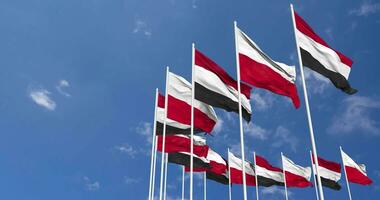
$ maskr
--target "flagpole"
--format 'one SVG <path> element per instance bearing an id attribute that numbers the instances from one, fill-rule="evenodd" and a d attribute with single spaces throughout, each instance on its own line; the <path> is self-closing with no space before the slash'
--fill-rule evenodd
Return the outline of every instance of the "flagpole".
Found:
<path id="1" fill-rule="evenodd" d="M 169 67 L 167 67 L 166 70 L 166 77 L 165 96 L 165 103 L 164 114 L 163 131 L 162 135 L 163 137 L 162 146 L 161 161 L 161 165 L 160 184 L 160 189 L 159 200 L 163 200 L 162 196 L 163 188 L 164 169 L 165 157 L 165 146 L 166 128 L 166 124 L 168 101 L 168 85 Z"/>
<path id="2" fill-rule="evenodd" d="M 156 88 L 156 98 L 154 108 L 154 119 L 153 124 L 152 143 L 152 154 L 150 168 L 150 177 L 149 182 L 150 180 L 149 189 L 149 198 L 147 199 L 153 200 L 154 194 L 154 184 L 156 173 L 156 159 L 157 149 L 156 134 L 157 116 L 158 95 L 158 88 Z"/>
<path id="3" fill-rule="evenodd" d="M 163 199 L 166 200 L 167 194 L 166 196 L 167 182 L 167 176 L 168 160 L 168 153 L 164 153 L 166 154 L 165 157 L 165 170 L 164 185 L 164 195 Z"/>
<path id="4" fill-rule="evenodd" d="M 238 51 L 238 44 L 236 32 L 237 32 L 237 23 L 238 22 L 234 21 L 235 44 L 236 61 L 237 75 L 238 91 L 239 111 L 239 116 L 240 136 L 241 149 L 242 163 L 242 170 L 243 188 L 243 192 L 244 200 L 247 200 L 247 188 L 246 184 L 245 167 L 245 153 L 244 142 L 243 125 L 242 116 L 241 97 L 241 93 L 240 74 L 240 65 Z"/>
<path id="5" fill-rule="evenodd" d="M 315 176 L 316 176 L 315 171 L 315 167 L 314 167 L 315 165 L 313 163 L 312 151 L 310 150 L 311 165 L 312 167 L 313 177 L 315 188 L 315 189 L 317 200 L 319 200 L 319 198 L 317 184 Z"/>
<path id="6" fill-rule="evenodd" d="M 156 132 L 156 120 L 157 114 L 158 96 L 158 88 L 156 88 L 155 99 L 154 117 L 153 125 L 152 142 L 151 160 L 150 175 L 149 191 L 149 195 L 148 199 L 152 200 L 152 192 L 154 187 L 153 178 L 155 175 L 154 171 L 155 155 L 154 157 L 155 151 L 155 146 L 156 136 L 155 138 Z"/>
<path id="7" fill-rule="evenodd" d="M 284 185 L 285 193 L 286 200 L 288 200 L 288 194 L 287 189 L 286 176 L 284 166 L 283 157 L 283 153 L 281 152 L 282 167 L 283 169 Z"/>
<path id="8" fill-rule="evenodd" d="M 259 190 L 258 192 L 259 188 L 258 188 L 259 186 L 257 174 L 256 161 L 256 153 L 255 151 L 253 152 L 254 158 L 254 166 L 255 174 L 256 190 L 256 200 L 259 200 Z"/>
<path id="9" fill-rule="evenodd" d="M 208 199 L 207 198 L 207 191 L 206 188 L 207 190 L 206 183 L 206 177 L 207 179 L 206 174 L 206 170 L 204 173 L 204 200 Z"/>
<path id="10" fill-rule="evenodd" d="M 192 43 L 192 85 L 191 104 L 191 143 L 190 162 L 190 200 L 193 200 L 193 144 L 194 126 L 194 96 L 195 90 L 194 75 L 195 57 L 195 45 L 196 44 Z"/>
<path id="11" fill-rule="evenodd" d="M 232 196 L 231 183 L 231 172 L 230 168 L 231 170 L 230 165 L 230 152 L 228 147 L 228 169 L 229 183 L 229 200 L 232 200 Z"/>
<path id="12" fill-rule="evenodd" d="M 344 161 L 342 152 L 342 148 L 340 145 L 340 151 L 343 165 L 345 176 L 347 188 L 349 196 L 349 199 L 352 200 L 352 198 L 350 188 L 348 179 L 346 169 L 344 163 Z"/>
<path id="13" fill-rule="evenodd" d="M 293 5 L 291 4 L 290 3 L 294 32 L 294 34 L 296 43 L 297 51 L 299 62 L 299 66 L 301 74 L 301 77 L 304 95 L 305 104 L 308 121 L 308 124 L 309 128 L 313 154 L 316 159 L 317 157 L 318 158 L 317 153 L 316 145 L 314 135 L 312 122 L 310 110 L 309 106 L 308 95 L 306 87 L 306 84 L 304 76 L 303 65 L 300 51 L 296 34 L 296 26 L 294 12 Z M 321 200 L 324 200 L 323 190 L 322 187 L 321 180 L 318 167 L 319 166 L 318 161 L 318 159 L 315 160 L 315 161 L 317 177 L 319 191 Z"/>
<path id="14" fill-rule="evenodd" d="M 184 189 L 185 191 L 184 187 L 185 175 L 185 166 L 182 166 L 182 200 L 184 200 Z"/>

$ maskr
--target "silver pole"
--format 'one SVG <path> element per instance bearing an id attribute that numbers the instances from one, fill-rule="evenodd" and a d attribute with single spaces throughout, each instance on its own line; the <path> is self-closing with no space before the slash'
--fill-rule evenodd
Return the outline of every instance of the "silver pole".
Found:
<path id="1" fill-rule="evenodd" d="M 283 169 L 284 185 L 285 187 L 284 186 L 285 192 L 285 194 L 286 200 L 288 200 L 287 185 L 286 180 L 286 176 L 284 166 L 283 157 L 283 153 L 281 152 L 282 167 Z"/>
<path id="2" fill-rule="evenodd" d="M 191 140 L 190 165 L 190 200 L 193 200 L 193 144 L 194 126 L 194 100 L 195 88 L 194 75 L 195 57 L 195 45 L 196 44 L 192 43 L 192 85 L 191 104 Z"/>
<path id="3" fill-rule="evenodd" d="M 156 141 L 155 143 L 156 136 L 155 138 L 156 132 L 156 121 L 157 113 L 158 95 L 158 88 L 156 88 L 155 100 L 154 117 L 153 125 L 152 142 L 151 158 L 150 175 L 149 191 L 149 195 L 148 199 L 152 200 L 152 196 L 154 185 L 153 181 L 153 177 L 155 176 L 154 166 L 155 162 L 155 146 Z"/>
<path id="4" fill-rule="evenodd" d="M 349 196 L 349 199 L 352 200 L 352 198 L 349 184 L 347 175 L 345 166 L 344 164 L 342 147 L 340 145 L 340 150 L 343 166 L 343 167 L 345 175 L 346 183 Z"/>
<path id="5" fill-rule="evenodd" d="M 313 163 L 312 151 L 310 151 L 311 165 L 312 167 L 313 177 L 315 188 L 316 196 L 317 200 L 319 200 L 318 188 L 316 180 L 315 168 L 314 170 L 315 166 Z"/>
<path id="6" fill-rule="evenodd" d="M 300 51 L 296 34 L 296 26 L 294 12 L 293 6 L 294 5 L 290 4 L 293 23 L 294 33 L 295 38 L 296 42 L 297 51 L 299 62 L 299 66 L 301 74 L 301 77 L 304 95 L 305 104 L 308 121 L 308 123 L 310 134 L 311 141 L 313 154 L 315 158 L 317 158 L 318 158 L 317 153 L 316 145 L 314 135 L 312 122 L 310 110 L 309 106 L 308 95 L 307 91 L 306 84 L 304 77 L 303 65 Z M 323 190 L 322 188 L 320 176 L 318 166 L 318 160 L 316 159 L 315 161 L 317 176 L 318 186 L 321 200 L 324 200 Z"/>
<path id="7" fill-rule="evenodd" d="M 255 174 L 256 190 L 256 200 L 259 200 L 259 190 L 258 192 L 259 188 L 259 184 L 257 174 L 257 170 L 256 165 L 257 167 L 256 162 L 256 152 L 253 152 L 254 158 L 254 164 Z"/>
<path id="8" fill-rule="evenodd" d="M 240 66 L 238 49 L 237 32 L 237 23 L 238 22 L 234 21 L 235 45 L 236 59 L 237 76 L 238 90 L 239 110 L 239 119 L 240 133 L 240 137 L 242 160 L 242 171 L 243 177 L 242 175 L 243 183 L 243 194 L 244 200 L 247 200 L 247 191 L 245 171 L 245 157 L 244 138 L 243 127 L 241 98 L 241 93 L 240 74 Z"/>

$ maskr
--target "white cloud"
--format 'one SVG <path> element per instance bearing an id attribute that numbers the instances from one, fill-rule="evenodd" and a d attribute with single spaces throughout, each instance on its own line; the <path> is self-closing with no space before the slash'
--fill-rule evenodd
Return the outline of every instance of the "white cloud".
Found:
<path id="1" fill-rule="evenodd" d="M 265 91 L 259 93 L 257 92 L 251 94 L 251 98 L 253 101 L 253 110 L 264 111 L 272 107 L 274 101 L 274 97 L 272 96 L 275 94 L 270 94 L 269 92 Z"/>
<path id="2" fill-rule="evenodd" d="M 333 32 L 331 27 L 327 28 L 325 30 L 326 35 L 330 38 L 328 39 L 331 39 L 332 41 L 333 37 Z"/>
<path id="3" fill-rule="evenodd" d="M 114 148 L 121 153 L 125 154 L 132 158 L 136 158 L 135 157 L 138 152 L 138 151 L 134 149 L 131 145 L 127 144 L 122 144 L 124 145 L 116 146 Z"/>
<path id="4" fill-rule="evenodd" d="M 43 107 L 51 111 L 54 111 L 56 107 L 56 103 L 49 97 L 50 93 L 48 90 L 44 89 L 31 89 L 29 93 L 30 98 L 38 105 Z"/>
<path id="5" fill-rule="evenodd" d="M 306 83 L 308 91 L 309 91 L 314 94 L 322 94 L 325 92 L 326 88 L 328 88 L 330 84 L 330 80 L 316 72 L 313 71 L 306 67 L 304 69 L 304 74 L 306 81 L 307 79 Z M 299 80 L 301 80 L 300 78 Z"/>
<path id="6" fill-rule="evenodd" d="M 282 126 L 277 127 L 277 128 L 273 137 L 273 141 L 272 146 L 277 148 L 285 146 L 289 147 L 291 150 L 295 152 L 299 141 L 294 135 L 292 135 L 290 131 L 286 128 Z"/>
<path id="7" fill-rule="evenodd" d="M 135 130 L 137 133 L 145 137 L 146 137 L 146 139 L 149 143 L 150 145 L 152 142 L 152 134 L 153 136 L 152 124 L 148 122 L 143 122 L 141 123 L 140 123 L 138 127 Z"/>
<path id="8" fill-rule="evenodd" d="M 220 118 L 219 118 L 215 126 L 214 125 L 213 134 L 214 132 L 216 136 L 217 135 L 222 132 L 224 121 Z"/>
<path id="9" fill-rule="evenodd" d="M 84 179 L 83 180 L 85 185 L 85 189 L 89 191 L 96 191 L 100 189 L 100 183 L 97 181 L 92 181 L 91 179 L 86 176 L 82 178 Z"/>
<path id="10" fill-rule="evenodd" d="M 363 1 L 360 6 L 359 8 L 355 9 L 349 11 L 349 14 L 353 14 L 359 16 L 367 16 L 371 14 L 374 14 L 380 11 L 380 3 L 373 3 L 370 1 Z"/>
<path id="11" fill-rule="evenodd" d="M 64 89 L 70 87 L 70 85 L 68 81 L 63 79 L 62 81 L 61 79 L 56 87 L 57 91 L 62 95 L 68 97 L 72 96 L 68 93 L 64 91 Z"/>
<path id="12" fill-rule="evenodd" d="M 265 140 L 269 137 L 267 136 L 271 133 L 269 131 L 251 122 L 247 124 L 245 122 L 244 127 L 244 133 L 248 134 L 247 135 L 257 139 L 264 140 Z"/>
<path id="13" fill-rule="evenodd" d="M 328 132 L 332 134 L 345 134 L 350 133 L 354 131 L 360 131 L 360 133 L 368 133 L 374 135 L 380 135 L 380 130 L 379 123 L 371 117 L 371 111 L 380 109 L 380 100 L 375 100 L 368 97 L 354 95 L 356 96 L 350 96 L 343 100 L 343 105 L 341 110 L 338 114 L 334 116 L 332 123 L 328 129 Z"/>
<path id="14" fill-rule="evenodd" d="M 279 188 L 281 187 L 275 187 L 271 186 L 273 187 L 265 187 L 260 190 L 263 195 L 278 195 L 285 196 L 285 191 L 283 187 Z M 288 190 L 288 198 L 290 195 L 291 197 L 293 193 Z"/>
<path id="15" fill-rule="evenodd" d="M 124 180 L 125 183 L 128 184 L 136 184 L 141 182 L 141 178 L 137 178 L 125 177 Z"/>
<path id="16" fill-rule="evenodd" d="M 135 25 L 133 31 L 131 31 L 135 34 L 142 34 L 147 37 L 148 37 L 148 38 L 152 36 L 152 33 L 148 26 L 146 22 L 141 19 L 136 19 L 135 21 Z"/>
<path id="17" fill-rule="evenodd" d="M 198 7 L 197 4 L 197 0 L 192 0 L 192 8 L 195 9 Z"/>

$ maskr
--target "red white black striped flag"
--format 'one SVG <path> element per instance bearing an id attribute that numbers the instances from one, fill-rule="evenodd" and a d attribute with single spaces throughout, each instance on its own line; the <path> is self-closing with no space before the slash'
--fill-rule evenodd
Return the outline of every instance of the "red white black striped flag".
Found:
<path id="1" fill-rule="evenodd" d="M 283 186 L 284 186 L 284 181 L 283 170 L 280 168 L 272 166 L 266 159 L 260 156 L 256 155 L 256 165 L 255 167 L 259 186 L 269 187 L 274 185 Z"/>
<path id="2" fill-rule="evenodd" d="M 291 66 L 278 62 L 274 61 L 259 48 L 257 44 L 252 40 L 243 32 L 237 28 L 236 33 L 236 38 L 238 45 L 238 49 L 237 50 L 239 55 L 240 71 L 241 80 L 253 86 L 260 88 L 266 89 L 274 93 L 285 96 L 290 97 L 295 107 L 298 108 L 300 106 L 300 102 L 297 91 L 296 84 L 295 86 L 296 74 L 295 67 Z"/>
<path id="3" fill-rule="evenodd" d="M 230 176 L 231 184 L 243 184 L 243 174 L 242 170 L 243 170 L 242 164 L 242 160 L 230 152 L 229 153 L 228 158 L 228 162 L 230 169 Z M 244 164 L 245 169 L 246 185 L 252 186 L 256 186 L 254 167 L 250 162 L 246 161 L 245 160 Z"/>
<path id="4" fill-rule="evenodd" d="M 318 158 L 318 171 L 320 175 L 322 186 L 327 187 L 334 190 L 340 190 L 341 188 L 340 184 L 338 182 L 341 178 L 341 165 L 338 163 L 331 161 L 326 160 L 319 157 Z M 314 158 L 313 161 L 313 168 L 315 172 L 316 167 L 314 163 Z"/>
<path id="5" fill-rule="evenodd" d="M 195 73 L 194 77 L 195 81 L 195 99 L 203 102 L 215 107 L 221 108 L 227 111 L 239 112 L 238 93 L 238 88 L 237 81 L 232 78 L 226 71 L 209 58 L 202 54 L 199 50 L 195 49 Z M 241 84 L 241 97 L 243 116 L 246 121 L 250 121 L 252 112 L 250 102 L 250 95 L 251 87 L 245 84 Z"/>
<path id="6" fill-rule="evenodd" d="M 312 28 L 308 25 L 306 21 L 299 16 L 295 11 L 294 14 L 296 27 L 296 31 L 295 29 L 297 39 L 301 54 L 303 65 L 315 71 L 328 78 L 335 86 L 343 91 L 348 94 L 353 94 L 357 92 L 357 90 L 351 87 L 348 81 L 349 76 L 353 62 L 351 59 L 339 52 L 330 47 L 320 36 L 316 34 Z"/>

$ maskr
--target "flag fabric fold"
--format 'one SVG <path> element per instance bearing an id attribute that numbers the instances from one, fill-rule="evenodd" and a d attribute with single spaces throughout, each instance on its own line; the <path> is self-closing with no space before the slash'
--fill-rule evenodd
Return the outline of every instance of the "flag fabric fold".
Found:
<path id="1" fill-rule="evenodd" d="M 237 81 L 232 78 L 223 68 L 218 65 L 213 61 L 202 53 L 199 50 L 195 49 L 195 73 L 194 77 L 195 85 L 195 99 L 215 107 L 221 108 L 227 111 L 239 112 L 238 91 L 238 86 Z M 251 87 L 245 84 L 241 84 L 241 99 L 243 115 L 244 119 L 249 122 L 250 121 L 252 112 L 250 102 L 249 103 Z"/>
<path id="2" fill-rule="evenodd" d="M 295 12 L 294 13 L 295 20 L 296 26 L 296 31 L 295 29 L 297 39 L 301 54 L 303 65 L 326 77 L 333 83 L 335 87 L 343 91 L 348 94 L 353 94 L 357 92 L 357 90 L 351 87 L 348 81 L 349 76 L 353 62 L 351 59 L 339 52 L 330 47 L 320 36 L 316 34 L 309 24 L 303 19 Z"/>
<path id="3" fill-rule="evenodd" d="M 341 165 L 338 163 L 331 161 L 326 160 L 322 158 L 318 157 L 318 169 L 320 176 L 322 184 L 322 186 L 327 187 L 334 190 L 340 190 L 341 188 L 340 184 L 338 182 L 341 178 Z M 314 171 L 316 171 L 316 167 L 314 163 L 314 158 L 313 161 L 313 167 Z"/>
<path id="4" fill-rule="evenodd" d="M 241 80 L 251 85 L 256 87 L 265 89 L 277 94 L 289 97 L 292 101 L 295 107 L 299 109 L 300 102 L 295 82 L 296 78 L 296 72 L 294 66 L 289 66 L 285 64 L 278 62 L 274 61 L 261 50 L 256 43 L 252 40 L 243 32 L 237 28 L 236 35 L 236 39 L 238 43 L 238 48 L 237 50 L 239 55 L 240 71 Z"/>
<path id="5" fill-rule="evenodd" d="M 275 185 L 280 186 L 284 186 L 284 181 L 283 170 L 280 168 L 272 166 L 266 159 L 260 156 L 256 155 L 256 172 L 259 186 L 269 187 Z"/>
<path id="6" fill-rule="evenodd" d="M 229 157 L 228 163 L 230 166 L 230 178 L 231 184 L 243 184 L 242 160 L 241 159 L 236 157 L 235 155 L 230 152 L 229 153 L 228 157 Z M 246 185 L 253 186 L 255 186 L 256 185 L 254 168 L 252 164 L 250 162 L 246 161 L 244 162 L 246 181 Z"/>
<path id="7" fill-rule="evenodd" d="M 369 178 L 366 172 L 366 168 L 364 164 L 358 164 L 344 152 L 341 149 L 341 153 L 344 167 L 345 167 L 346 173 L 347 178 L 349 182 L 358 184 L 363 185 L 368 185 L 372 184 L 373 181 Z"/>
<path id="8" fill-rule="evenodd" d="M 191 140 L 190 136 L 184 135 L 167 135 L 169 136 L 165 136 L 165 153 L 185 152 L 190 153 L 191 149 Z M 194 142 L 193 143 L 193 150 L 195 155 L 202 157 L 206 157 L 208 153 L 209 149 L 208 145 L 206 145 L 205 139 L 199 136 L 194 135 L 193 138 Z M 163 136 L 158 136 L 158 141 L 157 150 L 162 152 L 162 144 Z"/>
<path id="9" fill-rule="evenodd" d="M 311 168 L 309 167 L 303 167 L 296 164 L 291 160 L 285 156 L 282 155 L 282 160 L 283 168 L 285 173 L 286 185 L 288 187 L 298 187 L 302 188 L 312 186 L 312 183 L 310 182 L 311 174 Z"/>

